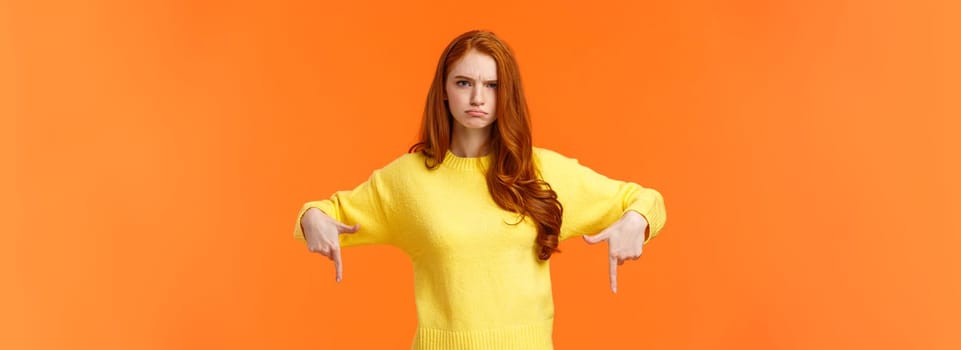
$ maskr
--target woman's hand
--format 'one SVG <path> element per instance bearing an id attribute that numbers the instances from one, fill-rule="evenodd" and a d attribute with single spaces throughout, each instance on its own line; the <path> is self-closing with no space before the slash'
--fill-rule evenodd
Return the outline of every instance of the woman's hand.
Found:
<path id="1" fill-rule="evenodd" d="M 339 238 L 339 234 L 352 234 L 359 230 L 360 225 L 348 226 L 335 220 L 316 208 L 310 208 L 302 217 L 301 224 L 309 251 L 318 253 L 334 261 L 336 273 L 335 278 L 337 282 L 341 282 L 343 274 Z"/>
<path id="2" fill-rule="evenodd" d="M 628 211 L 616 222 L 596 235 L 590 236 L 587 235 L 583 236 L 584 240 L 590 244 L 596 244 L 602 241 L 608 241 L 609 245 L 610 278 L 611 288 L 615 294 L 617 291 L 617 266 L 622 264 L 627 260 L 636 260 L 641 256 L 642 252 L 643 244 L 646 238 L 646 232 L 648 228 L 648 223 L 642 215 L 634 211 Z"/>

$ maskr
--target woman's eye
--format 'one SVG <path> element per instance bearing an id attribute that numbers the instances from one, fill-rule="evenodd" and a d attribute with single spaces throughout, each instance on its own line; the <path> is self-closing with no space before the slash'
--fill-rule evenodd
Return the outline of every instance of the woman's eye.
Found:
<path id="1" fill-rule="evenodd" d="M 497 83 L 490 83 L 487 85 L 491 88 L 497 88 Z"/>
<path id="2" fill-rule="evenodd" d="M 455 84 L 458 86 L 470 86 L 470 83 L 467 81 L 463 80 L 460 80 L 455 82 Z"/>

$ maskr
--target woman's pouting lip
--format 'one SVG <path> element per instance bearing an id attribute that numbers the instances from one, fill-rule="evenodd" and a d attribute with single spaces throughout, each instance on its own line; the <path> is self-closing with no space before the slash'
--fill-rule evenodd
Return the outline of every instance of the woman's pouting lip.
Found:
<path id="1" fill-rule="evenodd" d="M 467 110 L 469 111 L 465 111 L 470 115 L 475 116 L 483 116 L 487 114 L 487 113 L 482 111 L 476 110 Z"/>

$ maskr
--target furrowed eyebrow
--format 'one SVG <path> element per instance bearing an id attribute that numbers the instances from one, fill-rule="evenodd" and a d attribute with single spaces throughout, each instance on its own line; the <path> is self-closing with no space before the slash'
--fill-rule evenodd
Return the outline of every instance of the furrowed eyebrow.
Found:
<path id="1" fill-rule="evenodd" d="M 459 75 L 458 75 L 453 78 L 458 79 L 462 79 L 467 80 L 472 82 L 476 81 L 473 79 L 465 76 Z M 485 83 L 495 83 L 498 81 L 496 80 L 487 80 L 489 81 L 485 81 Z"/>

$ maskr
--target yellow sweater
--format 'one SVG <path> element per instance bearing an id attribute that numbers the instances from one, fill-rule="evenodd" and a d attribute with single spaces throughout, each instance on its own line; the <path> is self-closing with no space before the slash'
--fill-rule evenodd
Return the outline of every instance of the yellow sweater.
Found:
<path id="1" fill-rule="evenodd" d="M 418 325 L 412 349 L 552 349 L 553 305 L 549 263 L 539 261 L 535 255 L 536 228 L 529 217 L 516 226 L 517 215 L 500 208 L 489 195 L 484 174 L 492 157 L 464 158 L 448 152 L 442 164 L 433 170 L 427 170 L 421 153 L 405 154 L 372 174 L 368 180 L 352 190 L 336 192 L 330 199 L 305 203 L 298 216 L 293 236 L 304 241 L 300 220 L 305 211 L 313 206 L 346 225 L 361 224 L 358 233 L 339 236 L 342 247 L 369 244 L 387 244 L 400 248 L 413 262 Z M 534 160 L 541 177 L 551 185 L 563 207 L 561 239 L 587 234 L 595 234 L 617 221 L 626 210 L 635 210 L 647 219 L 649 227 L 648 243 L 665 225 L 666 215 L 662 196 L 655 190 L 632 183 L 610 179 L 556 152 L 534 147 Z"/>

